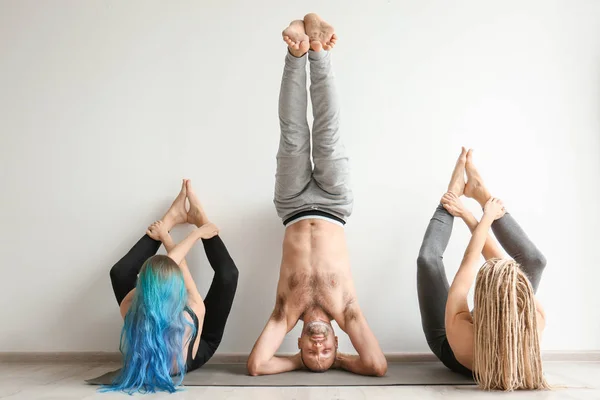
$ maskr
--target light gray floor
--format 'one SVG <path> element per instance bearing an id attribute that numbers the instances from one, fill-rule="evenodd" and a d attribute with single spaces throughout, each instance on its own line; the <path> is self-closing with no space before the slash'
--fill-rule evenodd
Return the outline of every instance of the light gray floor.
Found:
<path id="1" fill-rule="evenodd" d="M 290 399 L 298 400 L 311 399 L 319 400 L 392 399 L 400 398 L 425 400 L 430 399 L 483 399 L 487 398 L 526 399 L 600 399 L 600 362 L 546 362 L 545 369 L 551 383 L 558 381 L 569 382 L 570 388 L 558 388 L 550 392 L 485 393 L 472 386 L 411 386 L 389 387 L 282 387 L 276 388 L 262 387 L 258 388 L 228 387 L 191 387 L 182 392 L 173 395 L 163 394 L 144 396 L 144 399 L 167 399 L 171 400 L 188 399 L 255 399 L 259 400 Z M 97 387 L 86 385 L 83 380 L 99 375 L 112 369 L 118 368 L 119 364 L 109 363 L 41 363 L 37 364 L 5 363 L 0 365 L 0 399 L 59 399 L 63 400 L 76 399 L 126 399 L 130 396 L 118 394 L 100 394 L 96 392 Z"/>

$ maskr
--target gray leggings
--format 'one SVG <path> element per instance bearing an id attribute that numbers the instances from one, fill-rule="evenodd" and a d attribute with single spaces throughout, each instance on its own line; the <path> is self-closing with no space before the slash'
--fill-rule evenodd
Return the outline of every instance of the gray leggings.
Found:
<path id="1" fill-rule="evenodd" d="M 443 255 L 451 235 L 454 217 L 439 205 L 430 221 L 424 237 L 417 261 L 417 289 L 423 329 L 429 346 L 432 351 L 447 367 L 456 372 L 471 376 L 471 371 L 459 363 L 454 356 L 446 337 L 445 324 L 445 310 L 449 286 L 443 262 Z M 545 258 L 532 242 L 510 214 L 506 213 L 503 217 L 495 221 L 492 225 L 492 229 L 498 241 L 504 249 L 514 260 L 520 264 L 522 270 L 529 279 L 536 292 L 546 263 Z"/>
<path id="2" fill-rule="evenodd" d="M 308 56 L 297 58 L 288 53 L 286 57 L 279 99 L 279 117 L 281 131 L 279 149 L 277 155 L 277 165 L 274 201 L 279 217 L 285 220 L 303 211 L 317 210 L 331 214 L 344 221 L 350 216 L 353 204 L 353 197 L 349 181 L 348 158 L 340 136 L 339 122 L 340 118 L 340 109 L 331 62 L 330 53 L 326 51 L 316 52 L 309 51 Z M 307 120 L 307 106 L 308 102 L 306 65 L 307 57 L 310 62 L 310 75 L 311 81 L 310 92 L 313 109 L 312 154 L 314 170 L 311 161 L 311 134 Z"/>

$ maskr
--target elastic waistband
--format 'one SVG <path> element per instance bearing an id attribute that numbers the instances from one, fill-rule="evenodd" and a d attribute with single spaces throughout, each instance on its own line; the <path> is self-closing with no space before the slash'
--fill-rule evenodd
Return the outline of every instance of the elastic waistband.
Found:
<path id="1" fill-rule="evenodd" d="M 304 219 L 316 218 L 317 219 L 325 219 L 337 224 L 341 226 L 345 226 L 345 221 L 338 217 L 324 211 L 312 209 L 297 213 L 283 221 L 283 223 L 286 227 L 294 223 Z"/>

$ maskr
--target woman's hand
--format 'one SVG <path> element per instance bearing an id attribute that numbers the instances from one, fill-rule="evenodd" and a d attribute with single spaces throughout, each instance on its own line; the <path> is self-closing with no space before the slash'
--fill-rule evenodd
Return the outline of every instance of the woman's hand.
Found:
<path id="1" fill-rule="evenodd" d="M 452 216 L 462 218 L 468 214 L 470 212 L 465 208 L 463 204 L 460 200 L 455 194 L 451 192 L 446 192 L 443 196 L 440 201 L 443 206 Z"/>
<path id="2" fill-rule="evenodd" d="M 165 237 L 169 235 L 169 233 L 163 221 L 159 220 L 150 225 L 145 233 L 153 239 L 162 242 Z"/>
<path id="3" fill-rule="evenodd" d="M 484 215 L 487 215 L 495 220 L 499 219 L 499 218 L 503 217 L 506 212 L 503 202 L 499 199 L 495 198 L 490 198 L 486 203 L 484 207 Z"/>
<path id="4" fill-rule="evenodd" d="M 198 232 L 200 236 L 200 238 L 205 239 L 209 239 L 219 234 L 219 230 L 217 226 L 214 224 L 209 222 L 203 225 L 198 228 Z"/>

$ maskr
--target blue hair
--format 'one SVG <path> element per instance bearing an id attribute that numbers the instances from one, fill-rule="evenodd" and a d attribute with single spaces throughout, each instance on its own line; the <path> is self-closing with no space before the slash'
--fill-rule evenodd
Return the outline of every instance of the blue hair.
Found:
<path id="1" fill-rule="evenodd" d="M 150 258 L 144 263 L 139 275 L 135 294 L 130 307 L 125 317 L 124 325 L 121 333 L 120 346 L 124 364 L 119 374 L 110 385 L 101 387 L 101 391 L 120 391 L 130 394 L 137 392 L 144 393 L 154 393 L 158 391 L 175 392 L 182 382 L 186 372 L 186 361 L 183 354 L 183 340 L 186 326 L 191 326 L 193 336 L 195 328 L 183 315 L 187 302 L 187 293 L 181 271 L 175 262 L 166 256 L 158 255 Z"/>

